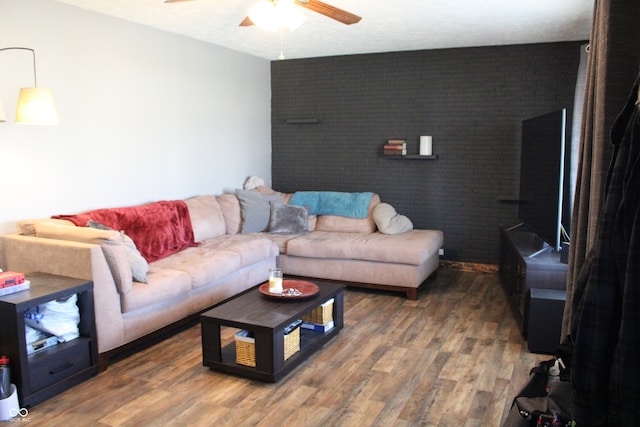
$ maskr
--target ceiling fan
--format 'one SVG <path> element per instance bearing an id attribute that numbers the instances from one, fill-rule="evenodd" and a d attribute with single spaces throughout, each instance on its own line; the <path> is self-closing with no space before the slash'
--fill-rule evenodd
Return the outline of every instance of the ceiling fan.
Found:
<path id="1" fill-rule="evenodd" d="M 294 4 L 326 16 L 337 21 L 347 25 L 358 23 L 361 19 L 361 17 L 336 7 L 330 5 L 318 0 L 294 0 Z M 248 16 L 238 25 L 243 26 L 250 26 L 255 25 Z M 165 3 L 176 3 L 191 0 L 165 0 Z M 268 0 L 272 2 L 279 0 Z"/>

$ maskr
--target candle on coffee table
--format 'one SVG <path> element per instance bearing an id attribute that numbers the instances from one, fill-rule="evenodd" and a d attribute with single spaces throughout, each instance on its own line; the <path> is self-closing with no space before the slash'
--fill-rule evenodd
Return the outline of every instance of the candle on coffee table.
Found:
<path id="1" fill-rule="evenodd" d="M 283 290 L 283 273 L 282 269 L 277 268 L 269 269 L 269 292 L 277 294 L 282 294 Z"/>

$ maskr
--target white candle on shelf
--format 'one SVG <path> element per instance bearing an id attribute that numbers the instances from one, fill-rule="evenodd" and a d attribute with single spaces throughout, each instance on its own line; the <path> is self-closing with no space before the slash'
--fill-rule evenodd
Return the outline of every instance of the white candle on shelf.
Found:
<path id="1" fill-rule="evenodd" d="M 420 136 L 420 149 L 419 154 L 422 155 L 432 155 L 432 136 Z"/>

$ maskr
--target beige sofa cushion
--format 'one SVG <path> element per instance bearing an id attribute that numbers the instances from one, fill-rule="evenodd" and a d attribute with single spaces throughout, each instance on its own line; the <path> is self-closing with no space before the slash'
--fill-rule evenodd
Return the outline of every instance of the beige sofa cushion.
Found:
<path id="1" fill-rule="evenodd" d="M 232 235 L 240 232 L 242 223 L 241 210 L 239 201 L 235 194 L 223 194 L 216 196 L 216 198 L 223 214 L 226 227 L 226 234 Z"/>
<path id="2" fill-rule="evenodd" d="M 147 284 L 139 283 L 134 283 L 131 291 L 126 294 L 121 296 L 121 307 L 122 313 L 128 313 L 139 309 L 150 310 L 154 305 L 166 303 L 167 301 L 185 299 L 190 295 L 191 285 L 191 279 L 189 275 L 181 271 L 168 270 L 157 268 L 152 264 L 149 271 Z M 162 259 L 167 259 L 176 255 L 173 255 Z"/>
<path id="3" fill-rule="evenodd" d="M 287 245 L 290 240 L 294 239 L 300 235 L 294 234 L 278 234 L 262 233 L 278 246 L 279 254 L 286 254 L 287 250 Z"/>
<path id="4" fill-rule="evenodd" d="M 380 203 L 380 198 L 378 194 L 373 194 L 370 201 L 367 218 L 360 219 L 329 215 L 318 215 L 315 226 L 315 228 L 310 228 L 310 230 L 323 231 L 344 232 L 361 233 L 371 233 L 377 230 L 373 215 L 374 208 Z"/>
<path id="5" fill-rule="evenodd" d="M 182 271 L 190 275 L 192 281 L 191 285 L 194 289 L 208 285 L 224 277 L 278 255 L 278 249 L 275 243 L 260 234 L 242 234 L 228 235 L 207 240 L 197 247 L 189 248 L 164 259 L 152 263 L 152 267 L 158 267 L 164 269 Z"/>
<path id="6" fill-rule="evenodd" d="M 49 218 L 45 219 L 30 219 L 21 221 L 17 224 L 22 235 L 32 236 L 36 236 L 35 227 L 36 223 L 46 222 L 59 225 L 75 226 L 71 221 L 59 219 L 54 219 Z"/>
<path id="7" fill-rule="evenodd" d="M 379 232 L 371 233 L 361 233 L 317 231 L 292 239 L 287 242 L 286 252 L 288 256 L 294 256 L 312 258 L 349 259 L 419 265 L 424 262 L 441 248 L 443 244 L 443 233 L 438 230 L 413 230 L 406 233 L 394 235 L 383 234 Z"/>
<path id="8" fill-rule="evenodd" d="M 194 234 L 194 241 L 201 242 L 208 239 L 224 235 L 226 234 L 226 225 L 222 210 L 215 196 L 211 195 L 205 195 L 201 196 L 196 196 L 185 200 L 189 211 Z"/>
<path id="9" fill-rule="evenodd" d="M 37 237 L 79 242 L 100 245 L 110 269 L 119 292 L 123 295 L 132 289 L 133 278 L 130 264 L 127 258 L 126 251 L 121 233 L 115 230 L 103 230 L 87 227 L 77 227 L 74 225 L 63 225 L 48 221 L 43 221 L 34 223 L 34 230 Z"/>
<path id="10" fill-rule="evenodd" d="M 209 285 L 218 280 L 241 269 L 242 267 L 242 257 L 236 252 L 224 250 L 212 250 L 213 243 L 217 239 L 211 239 L 206 241 L 197 248 L 189 248 L 171 256 L 155 262 L 152 266 L 170 270 L 182 271 L 190 276 L 190 287 L 194 289 Z M 232 238 L 230 235 L 224 238 Z"/>

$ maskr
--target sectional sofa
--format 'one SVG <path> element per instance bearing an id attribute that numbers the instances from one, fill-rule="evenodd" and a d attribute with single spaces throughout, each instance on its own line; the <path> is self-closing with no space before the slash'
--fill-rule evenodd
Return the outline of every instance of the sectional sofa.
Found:
<path id="1" fill-rule="evenodd" d="M 263 187 L 255 190 L 239 190 L 236 194 L 202 195 L 179 201 L 161 201 L 134 207 L 103 209 L 75 215 L 61 215 L 48 219 L 22 221 L 19 233 L 0 236 L 0 268 L 24 273 L 37 271 L 92 280 L 94 284 L 95 310 L 101 368 L 105 369 L 111 356 L 164 329 L 193 318 L 206 309 L 266 281 L 268 269 L 277 265 L 283 268 L 286 276 L 299 276 L 340 281 L 346 284 L 403 292 L 411 299 L 416 299 L 419 286 L 438 268 L 439 249 L 443 247 L 443 233 L 437 230 L 415 230 L 407 220 L 393 211 L 373 193 L 368 201 L 363 219 L 326 214 L 309 214 L 309 207 L 290 204 L 295 194 L 285 194 Z M 383 212 L 378 222 L 387 232 L 380 231 L 373 214 Z"/>

